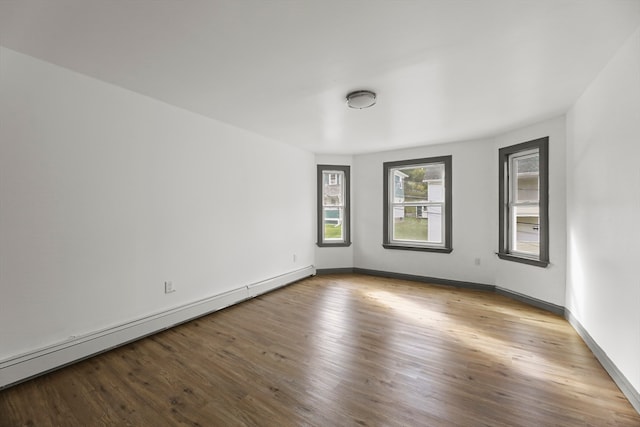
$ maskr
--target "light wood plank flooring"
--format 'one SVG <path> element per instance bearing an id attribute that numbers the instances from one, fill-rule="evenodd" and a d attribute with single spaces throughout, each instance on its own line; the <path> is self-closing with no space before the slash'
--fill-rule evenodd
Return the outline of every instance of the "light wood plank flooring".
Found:
<path id="1" fill-rule="evenodd" d="M 640 426 L 640 417 L 568 323 L 560 317 L 492 293 L 358 275 L 327 275 L 308 279 L 0 392 L 0 426 L 99 426 L 106 425 L 161 426 L 549 426 Z"/>

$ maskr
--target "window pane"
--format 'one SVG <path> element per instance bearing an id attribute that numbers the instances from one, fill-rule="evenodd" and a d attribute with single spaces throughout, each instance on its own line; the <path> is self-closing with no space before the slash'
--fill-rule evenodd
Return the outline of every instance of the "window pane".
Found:
<path id="1" fill-rule="evenodd" d="M 317 246 L 322 247 L 345 247 L 350 245 L 350 196 L 349 192 L 350 188 L 349 180 L 350 166 L 342 165 L 317 165 Z"/>
<path id="2" fill-rule="evenodd" d="M 442 212 L 442 206 L 394 206 L 393 231 L 393 240 L 401 240 L 434 243 L 442 243 L 443 239 Z"/>
<path id="3" fill-rule="evenodd" d="M 499 149 L 499 233 L 499 244 L 498 257 L 504 260 L 513 261 L 546 268 L 549 264 L 549 214 L 548 197 L 549 175 L 549 137 L 543 137 Z"/>
<path id="4" fill-rule="evenodd" d="M 343 240 L 343 209 L 341 208 L 327 207 L 323 209 L 323 234 L 324 240 Z"/>
<path id="5" fill-rule="evenodd" d="M 344 188 L 342 184 L 344 181 L 343 177 L 344 172 L 340 171 L 324 171 L 323 202 L 323 240 L 328 241 L 334 240 L 339 241 L 344 239 L 343 232 L 343 211 L 342 206 L 344 202 Z"/>
<path id="6" fill-rule="evenodd" d="M 393 192 L 394 203 L 415 203 L 432 201 L 439 202 L 444 201 L 444 163 L 436 163 L 427 165 L 414 167 L 393 169 L 394 187 L 394 194 Z"/>
<path id="7" fill-rule="evenodd" d="M 344 188 L 342 184 L 345 180 L 341 177 L 345 174 L 341 171 L 325 171 L 323 174 L 323 206 L 342 206 L 344 202 Z"/>
<path id="8" fill-rule="evenodd" d="M 515 202 L 530 201 L 539 201 L 539 158 L 538 154 L 534 154 L 525 156 L 514 158 L 513 166 L 516 183 L 515 188 Z"/>
<path id="9" fill-rule="evenodd" d="M 427 186 L 427 200 L 434 202 L 444 202 L 444 189 L 445 171 L 445 167 L 443 163 L 427 165 L 424 169 L 425 169 L 424 181 Z"/>
<path id="10" fill-rule="evenodd" d="M 539 225 L 539 206 L 519 206 L 513 208 L 513 218 L 516 226 L 512 228 L 517 231 L 513 237 L 513 249 L 518 252 L 528 253 L 534 255 L 539 255 L 540 234 Z"/>
<path id="11" fill-rule="evenodd" d="M 396 174 L 402 174 L 404 182 L 403 189 L 404 187 L 404 199 L 402 202 L 427 202 L 427 186 L 424 181 L 425 171 L 425 167 L 417 167 L 415 168 L 407 168 L 396 171 Z"/>
<path id="12" fill-rule="evenodd" d="M 384 177 L 384 225 L 383 246 L 387 249 L 401 249 L 448 253 L 452 252 L 451 241 L 451 188 L 447 187 L 452 165 L 452 156 L 434 157 L 383 163 Z"/>
<path id="13" fill-rule="evenodd" d="M 393 203 L 401 203 L 405 201 L 405 195 L 404 191 L 405 181 L 408 175 L 401 171 L 396 169 L 392 170 L 393 182 Z"/>

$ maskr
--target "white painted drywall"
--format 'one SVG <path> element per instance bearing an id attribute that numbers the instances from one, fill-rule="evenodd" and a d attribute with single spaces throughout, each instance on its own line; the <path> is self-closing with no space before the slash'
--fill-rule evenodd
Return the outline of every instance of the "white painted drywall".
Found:
<path id="1" fill-rule="evenodd" d="M 552 119 L 492 138 L 355 156 L 354 161 L 354 203 L 357 207 L 353 228 L 358 238 L 354 243 L 354 267 L 493 285 L 558 305 L 564 305 L 565 285 L 565 155 L 565 135 L 564 116 Z M 453 183 L 453 252 L 449 254 L 383 249 L 382 244 L 383 162 L 446 155 L 452 155 Z M 550 136 L 550 248 L 551 266 L 543 268 L 497 259 L 498 236 L 498 148 L 511 145 L 546 136 Z M 480 258 L 480 265 L 475 264 L 475 258 Z"/>
<path id="2" fill-rule="evenodd" d="M 615 56 L 568 112 L 567 128 L 568 132 L 567 167 L 568 197 L 568 264 L 566 306 L 634 387 L 640 393 L 640 277 L 637 272 L 640 254 L 640 29 L 620 49 Z"/>
<path id="3" fill-rule="evenodd" d="M 315 268 L 320 269 L 352 268 L 354 266 L 353 253 L 353 242 L 351 246 L 345 247 L 315 247 Z M 338 155 L 316 154 L 315 160 L 317 165 L 339 165 L 351 167 L 350 179 L 351 187 L 351 202 L 350 206 L 351 216 L 351 242 L 357 239 L 353 227 L 353 221 L 354 213 L 357 209 L 353 200 L 354 179 L 353 162 L 353 157 L 349 155 Z M 317 187 L 315 187 L 314 195 L 317 197 Z M 315 213 L 314 219 L 318 216 Z"/>
<path id="4" fill-rule="evenodd" d="M 494 244 L 497 240 L 497 201 L 497 183 L 494 172 L 497 157 L 492 140 L 488 139 L 354 156 L 354 203 L 358 208 L 353 219 L 356 238 L 354 242 L 354 257 L 355 267 L 360 268 L 488 284 L 494 283 L 496 261 Z M 388 249 L 382 248 L 383 236 L 383 163 L 389 161 L 406 160 L 452 154 L 453 216 L 453 252 L 449 254 Z M 480 258 L 480 265 L 475 265 L 475 258 Z"/>
<path id="5" fill-rule="evenodd" d="M 1 128 L 0 165 L 0 325 L 0 360 L 51 344 L 244 286 L 313 264 L 315 235 L 314 155 L 21 54 L 4 48 L 0 50 L 0 108 Z M 176 291 L 165 296 L 163 282 L 171 279 Z"/>
<path id="6" fill-rule="evenodd" d="M 566 176 L 565 170 L 566 162 L 566 139 L 565 116 L 562 116 L 516 130 L 496 137 L 495 142 L 493 170 L 494 174 L 493 182 L 497 191 L 498 173 L 498 148 L 508 146 L 547 136 L 549 137 L 549 248 L 550 264 L 544 268 L 498 259 L 496 271 L 495 285 L 499 287 L 564 307 L 566 268 Z M 498 217 L 497 192 L 495 198 L 492 202 L 494 206 L 494 217 Z M 494 243 L 496 252 L 498 243 L 496 222 Z"/>

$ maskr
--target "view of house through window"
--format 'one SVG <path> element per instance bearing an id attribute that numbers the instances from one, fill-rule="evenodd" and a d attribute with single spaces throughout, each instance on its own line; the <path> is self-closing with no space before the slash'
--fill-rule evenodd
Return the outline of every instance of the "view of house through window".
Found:
<path id="1" fill-rule="evenodd" d="M 446 157 L 397 162 L 389 162 L 384 164 L 385 174 L 385 247 L 393 248 L 428 249 L 443 250 L 450 248 L 450 192 L 447 192 L 447 182 L 450 178 L 451 156 Z"/>
<path id="2" fill-rule="evenodd" d="M 517 252 L 539 256 L 540 247 L 539 182 L 539 153 L 537 149 L 533 151 L 515 154 L 510 157 L 511 168 L 512 172 L 509 183 L 512 197 L 509 205 L 511 222 L 510 233 L 510 245 L 513 252 Z"/>
<path id="3" fill-rule="evenodd" d="M 417 167 L 393 169 L 394 183 L 393 207 L 392 240 L 419 242 L 427 242 L 439 244 L 443 243 L 443 230 L 444 182 L 444 164 L 434 164 L 432 165 L 422 165 Z"/>
<path id="4" fill-rule="evenodd" d="M 349 166 L 334 166 L 318 165 L 318 246 L 345 246 L 350 244 L 349 231 Z"/>
<path id="5" fill-rule="evenodd" d="M 500 169 L 500 246 L 498 254 L 499 258 L 542 266 L 548 266 L 548 138 L 542 138 L 537 140 L 499 149 Z"/>
<path id="6" fill-rule="evenodd" d="M 335 171 L 323 171 L 323 194 L 322 198 L 323 202 L 323 241 L 337 240 L 344 241 L 343 229 L 344 209 L 344 173 Z"/>

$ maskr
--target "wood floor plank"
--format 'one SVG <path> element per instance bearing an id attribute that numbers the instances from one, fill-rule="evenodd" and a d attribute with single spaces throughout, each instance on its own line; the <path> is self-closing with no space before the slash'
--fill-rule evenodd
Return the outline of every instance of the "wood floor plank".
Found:
<path id="1" fill-rule="evenodd" d="M 640 426 L 640 417 L 568 323 L 560 317 L 493 293 L 362 275 L 348 274 L 314 277 L 157 334 L 0 392 L 0 426 L 97 426 L 101 425 L 170 426 L 321 426 L 348 425 L 371 426 Z"/>

